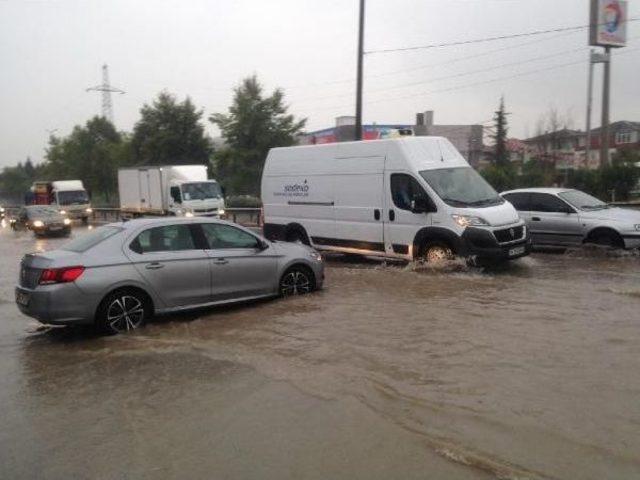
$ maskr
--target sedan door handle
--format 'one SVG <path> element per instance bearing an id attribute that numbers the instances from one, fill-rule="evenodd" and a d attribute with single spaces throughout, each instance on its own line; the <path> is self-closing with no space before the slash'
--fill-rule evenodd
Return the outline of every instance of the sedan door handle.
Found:
<path id="1" fill-rule="evenodd" d="M 149 264 L 144 268 L 151 270 L 159 269 L 164 268 L 164 265 L 157 262 L 154 262 Z"/>
<path id="2" fill-rule="evenodd" d="M 541 218 L 539 217 L 532 217 L 532 221 L 541 221 Z"/>
<path id="3" fill-rule="evenodd" d="M 227 259 L 223 258 L 216 258 L 214 261 L 215 264 L 220 265 L 228 264 L 229 262 Z"/>

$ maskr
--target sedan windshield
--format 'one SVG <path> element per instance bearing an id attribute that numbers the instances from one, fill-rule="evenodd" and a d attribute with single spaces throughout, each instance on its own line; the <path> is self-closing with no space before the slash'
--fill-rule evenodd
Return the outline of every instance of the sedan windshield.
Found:
<path id="1" fill-rule="evenodd" d="M 61 191 L 57 193 L 59 205 L 72 205 L 85 204 L 89 203 L 89 199 L 86 191 L 82 190 L 77 191 Z"/>
<path id="2" fill-rule="evenodd" d="M 471 167 L 458 167 L 456 168 L 448 168 L 442 169 L 421 171 L 420 174 L 441 199 L 449 205 L 456 207 L 486 207 L 501 204 L 505 202 L 490 185 Z"/>
<path id="3" fill-rule="evenodd" d="M 201 200 L 219 198 L 222 196 L 220 186 L 214 182 L 201 182 L 197 183 L 187 183 L 182 185 L 183 200 Z"/>
<path id="4" fill-rule="evenodd" d="M 580 210 L 596 210 L 610 208 L 607 204 L 596 198 L 588 194 L 577 190 L 570 190 L 558 194 L 558 196 Z"/>

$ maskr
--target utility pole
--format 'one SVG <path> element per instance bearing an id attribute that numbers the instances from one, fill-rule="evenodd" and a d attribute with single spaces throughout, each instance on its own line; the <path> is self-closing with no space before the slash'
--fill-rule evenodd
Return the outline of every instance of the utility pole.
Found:
<path id="1" fill-rule="evenodd" d="M 603 87 L 602 110 L 601 140 L 600 163 L 601 167 L 609 164 L 609 135 L 610 87 L 611 65 L 611 47 L 607 46 L 605 47 L 604 62 L 604 74 Z"/>
<path id="2" fill-rule="evenodd" d="M 589 55 L 589 62 L 587 102 L 586 131 L 585 162 L 585 167 L 589 167 L 589 159 L 591 151 L 591 144 L 592 140 L 591 129 L 591 118 L 593 107 L 593 85 L 594 65 L 598 63 L 606 63 L 607 56 L 601 53 L 598 53 L 592 48 Z"/>
<path id="3" fill-rule="evenodd" d="M 362 107 L 363 85 L 363 68 L 364 46 L 365 0 L 360 0 L 359 15 L 358 47 L 357 58 L 357 75 L 356 98 L 355 131 L 355 140 L 358 141 L 362 140 Z"/>
<path id="4" fill-rule="evenodd" d="M 102 93 L 102 116 L 113 124 L 114 123 L 113 116 L 113 110 L 111 97 L 111 93 L 117 93 L 124 94 L 124 91 L 110 85 L 109 80 L 108 67 L 106 63 L 102 67 L 102 75 L 103 79 L 102 84 L 92 87 L 86 89 L 87 92 L 92 91 L 97 91 Z"/>

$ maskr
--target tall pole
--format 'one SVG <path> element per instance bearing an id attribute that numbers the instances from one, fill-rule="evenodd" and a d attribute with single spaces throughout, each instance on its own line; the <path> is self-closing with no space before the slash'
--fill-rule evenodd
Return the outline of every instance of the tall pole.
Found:
<path id="1" fill-rule="evenodd" d="M 92 87 L 86 89 L 87 92 L 92 91 L 97 91 L 102 93 L 102 116 L 113 124 L 113 110 L 111 97 L 111 93 L 117 93 L 124 94 L 124 91 L 110 85 L 108 71 L 108 67 L 105 63 L 102 68 L 102 75 L 103 79 L 102 84 Z"/>
<path id="2" fill-rule="evenodd" d="M 592 48 L 589 53 L 589 68 L 588 77 L 587 100 L 586 125 L 586 134 L 585 157 L 585 167 L 589 168 L 589 160 L 591 148 L 591 119 L 593 100 L 593 77 L 594 63 L 593 59 L 594 51 Z"/>
<path id="3" fill-rule="evenodd" d="M 355 139 L 356 141 L 362 140 L 362 107 L 363 85 L 363 68 L 364 46 L 364 29 L 365 7 L 365 0 L 360 0 L 359 19 L 358 44 L 357 61 L 357 75 L 356 98 Z"/>
<path id="4" fill-rule="evenodd" d="M 600 165 L 604 166 L 609 164 L 609 111 L 610 107 L 609 103 L 610 97 L 611 53 L 611 48 L 607 45 L 605 49 L 604 74 L 603 88 L 602 111 L 601 142 L 600 161 Z"/>

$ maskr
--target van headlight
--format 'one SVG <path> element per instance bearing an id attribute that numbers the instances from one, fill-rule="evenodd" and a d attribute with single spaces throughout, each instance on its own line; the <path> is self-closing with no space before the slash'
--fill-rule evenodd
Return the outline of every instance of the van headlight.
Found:
<path id="1" fill-rule="evenodd" d="M 185 217 L 190 218 L 194 216 L 193 212 L 189 211 L 186 211 L 184 215 Z"/>
<path id="2" fill-rule="evenodd" d="M 86 208 L 86 213 L 92 213 L 93 211 L 93 209 L 91 208 Z"/>
<path id="3" fill-rule="evenodd" d="M 63 221 L 64 225 L 69 225 L 71 224 L 71 220 L 69 218 L 65 218 Z"/>
<path id="4" fill-rule="evenodd" d="M 452 214 L 451 216 L 454 221 L 461 227 L 474 226 L 489 226 L 488 222 L 482 218 L 477 216 Z"/>
<path id="5" fill-rule="evenodd" d="M 66 210 L 62 209 L 64 210 L 60 210 L 59 213 L 62 215 L 66 215 L 67 211 L 66 213 Z"/>
<path id="6" fill-rule="evenodd" d="M 224 208 L 220 208 L 219 210 L 218 208 L 218 215 L 221 216 L 225 215 L 225 210 Z"/>

